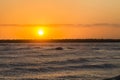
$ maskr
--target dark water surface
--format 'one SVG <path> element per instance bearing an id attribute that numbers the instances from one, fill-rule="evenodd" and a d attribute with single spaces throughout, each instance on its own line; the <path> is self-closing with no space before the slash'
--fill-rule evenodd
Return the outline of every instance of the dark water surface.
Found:
<path id="1" fill-rule="evenodd" d="M 0 80 L 101 80 L 106 78 L 113 77 L 119 75 L 120 75 L 120 43 L 0 43 Z"/>

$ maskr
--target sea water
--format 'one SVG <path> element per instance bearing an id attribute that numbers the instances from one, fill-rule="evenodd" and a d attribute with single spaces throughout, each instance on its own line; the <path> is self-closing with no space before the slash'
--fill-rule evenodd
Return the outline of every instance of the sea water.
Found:
<path id="1" fill-rule="evenodd" d="M 115 76 L 120 75 L 120 43 L 0 43 L 0 80 L 102 80 L 106 78 L 114 77 Z M 57 49 L 60 48 L 62 49 Z"/>

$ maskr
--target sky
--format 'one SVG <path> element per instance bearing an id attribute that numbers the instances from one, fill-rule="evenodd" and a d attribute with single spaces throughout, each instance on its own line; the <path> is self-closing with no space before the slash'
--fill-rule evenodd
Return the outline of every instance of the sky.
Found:
<path id="1" fill-rule="evenodd" d="M 119 17 L 120 11 L 120 0 L 0 0 L 0 39 L 72 39 L 95 38 L 99 39 L 103 38 L 108 39 L 108 38 L 113 39 L 120 39 L 120 15 Z M 38 33 L 41 29 L 44 33 L 44 35 L 39 35 Z"/>

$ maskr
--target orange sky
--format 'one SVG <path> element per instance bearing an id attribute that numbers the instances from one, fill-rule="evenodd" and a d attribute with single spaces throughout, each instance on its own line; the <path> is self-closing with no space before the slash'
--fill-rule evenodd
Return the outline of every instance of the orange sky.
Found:
<path id="1" fill-rule="evenodd" d="M 120 28 L 118 27 L 100 27 L 102 28 L 94 27 L 90 27 L 92 28 L 86 27 L 77 27 L 79 28 L 73 27 L 68 27 L 70 28 L 66 27 L 42 27 L 42 30 L 44 30 L 44 35 L 42 36 L 39 35 L 38 32 L 41 28 L 39 27 L 7 27 L 5 28 L 1 28 L 0 31 L 1 31 L 0 33 L 1 39 L 67 39 L 65 38 L 69 39 L 84 38 L 120 38 L 120 33 L 119 35 Z"/>
<path id="2" fill-rule="evenodd" d="M 73 38 L 119 38 L 120 40 L 120 15 L 119 17 L 120 11 L 120 0 L 0 0 L 0 39 L 44 39 L 42 38 L 48 39 L 50 38 L 54 39 Z M 38 30 L 42 27 L 45 33 L 43 36 L 38 35 Z M 46 25 L 51 24 L 57 24 L 57 25 L 58 26 L 34 26 L 35 24 L 42 24 Z M 2 26 L 2 24 L 17 24 L 17 26 L 7 26 Z M 18 26 L 19 25 L 24 25 L 26 24 L 32 24 L 33 26 Z M 67 24 L 76 24 L 72 26 L 70 25 L 65 25 Z M 82 24 L 83 25 L 76 26 L 74 26 L 78 24 Z M 62 24 L 64 25 L 62 26 L 58 25 L 58 24 Z"/>

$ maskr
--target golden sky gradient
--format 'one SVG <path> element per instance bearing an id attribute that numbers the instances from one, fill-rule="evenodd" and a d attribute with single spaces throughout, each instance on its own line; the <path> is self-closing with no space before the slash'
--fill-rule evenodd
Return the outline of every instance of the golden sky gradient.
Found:
<path id="1" fill-rule="evenodd" d="M 120 40 L 120 15 L 119 17 L 120 11 L 120 0 L 0 0 L 0 39 L 52 39 L 63 39 L 67 38 L 73 39 L 80 38 L 119 38 Z M 41 29 L 42 28 L 44 32 L 44 35 L 42 36 L 39 35 L 37 31 Z M 26 25 L 24 24 L 30 24 L 34 26 L 17 26 L 20 25 Z M 48 25 L 48 26 L 36 26 L 36 24 L 41 24 Z M 48 24 L 57 24 L 57 26 L 50 26 Z M 9 24 L 18 24 L 15 26 L 9 26 Z M 8 26 L 3 26 L 3 24 L 8 24 Z M 74 26 L 78 24 L 82 24 L 83 25 L 76 26 Z M 74 24 L 73 26 L 69 25 L 65 25 L 68 24 Z M 58 25 L 60 24 L 64 24 L 62 26 Z"/>

